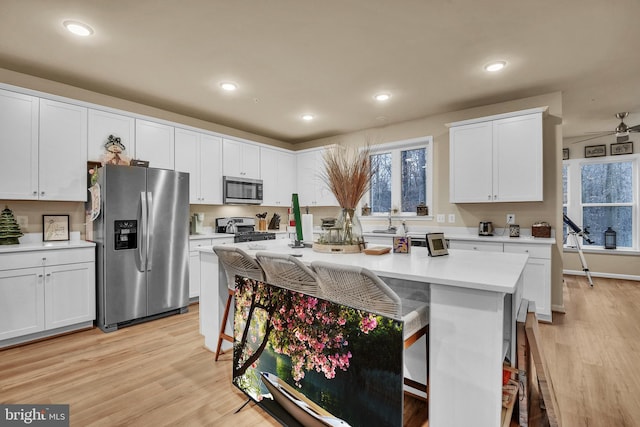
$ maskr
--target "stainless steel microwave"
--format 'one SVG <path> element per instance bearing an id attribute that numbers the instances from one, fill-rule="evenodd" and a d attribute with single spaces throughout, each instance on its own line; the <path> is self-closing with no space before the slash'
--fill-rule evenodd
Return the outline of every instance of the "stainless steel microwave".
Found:
<path id="1" fill-rule="evenodd" d="M 223 176 L 223 202 L 226 204 L 261 204 L 263 200 L 263 181 L 258 179 L 243 178 L 237 177 Z"/>

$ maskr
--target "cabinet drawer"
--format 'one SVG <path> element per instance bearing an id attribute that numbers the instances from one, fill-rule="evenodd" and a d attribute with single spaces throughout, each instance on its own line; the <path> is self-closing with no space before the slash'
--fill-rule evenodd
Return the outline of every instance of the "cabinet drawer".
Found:
<path id="1" fill-rule="evenodd" d="M 551 249 L 550 245 L 531 245 L 515 243 L 504 243 L 504 252 L 511 253 L 525 253 L 530 255 L 530 257 L 534 258 L 551 259 Z"/>
<path id="2" fill-rule="evenodd" d="M 189 243 L 189 248 L 190 252 L 195 251 L 198 249 L 196 248 L 203 247 L 212 246 L 212 239 L 198 239 L 196 240 L 190 240 Z"/>
<path id="3" fill-rule="evenodd" d="M 489 252 L 503 252 L 503 244 L 495 242 L 487 242 L 465 241 L 449 240 L 449 248 L 454 249 L 475 250 Z"/>
<path id="4" fill-rule="evenodd" d="M 70 249 L 65 249 L 42 251 L 7 253 L 0 255 L 0 264 L 4 268 L 17 269 L 22 268 L 37 267 L 53 265 L 87 262 L 94 262 L 95 258 L 95 249 L 91 246 L 90 248 Z"/>

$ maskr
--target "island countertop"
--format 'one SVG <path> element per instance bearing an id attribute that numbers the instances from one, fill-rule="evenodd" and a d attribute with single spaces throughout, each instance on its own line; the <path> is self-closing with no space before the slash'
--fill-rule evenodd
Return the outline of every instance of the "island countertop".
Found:
<path id="1" fill-rule="evenodd" d="M 289 247 L 286 239 L 232 244 L 253 256 L 259 251 L 299 255 L 302 262 L 309 265 L 313 260 L 360 266 L 368 269 L 381 276 L 414 282 L 411 286 L 427 287 L 430 304 L 428 345 L 414 345 L 404 351 L 404 377 L 423 383 L 429 380 L 429 424 L 436 426 L 466 426 L 470 425 L 499 426 L 502 406 L 502 369 L 506 354 L 509 360 L 515 360 L 515 313 L 522 296 L 523 273 L 529 254 L 519 253 L 487 252 L 467 250 L 449 250 L 449 255 L 429 258 L 427 247 L 412 247 L 409 254 L 390 253 L 382 255 L 327 253 L 314 252 L 312 248 L 296 249 Z M 199 247 L 201 284 L 200 309 L 201 331 L 204 336 L 205 347 L 214 352 L 221 328 L 221 318 L 228 295 L 225 274 L 219 268 L 217 257 L 210 246 Z M 225 329 L 233 331 L 233 316 L 229 316 Z M 465 411 L 454 410 L 453 402 L 465 406 Z M 223 342 L 223 350 L 232 348 L 229 343 Z M 425 358 L 429 358 L 429 372 L 426 371 Z"/>
<path id="2" fill-rule="evenodd" d="M 356 265 L 368 269 L 381 276 L 419 282 L 434 283 L 471 289 L 505 293 L 513 293 L 528 259 L 527 254 L 485 252 L 462 250 L 449 250 L 449 255 L 437 257 L 429 257 L 427 247 L 412 247 L 409 254 L 390 253 L 382 255 L 367 255 L 363 253 L 349 254 L 316 252 L 312 248 L 296 249 L 289 247 L 286 239 L 233 244 L 253 256 L 256 252 L 263 251 L 282 254 L 301 255 L 299 259 L 307 265 L 316 260 L 346 265 Z M 202 252 L 212 252 L 212 247 L 201 247 L 197 249 Z"/>

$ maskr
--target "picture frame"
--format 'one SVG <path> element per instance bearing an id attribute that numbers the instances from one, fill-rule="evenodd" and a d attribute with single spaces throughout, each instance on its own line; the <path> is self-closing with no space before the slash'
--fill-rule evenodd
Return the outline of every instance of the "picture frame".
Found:
<path id="1" fill-rule="evenodd" d="M 585 158 L 606 156 L 606 143 L 601 145 L 585 146 Z"/>
<path id="2" fill-rule="evenodd" d="M 610 154 L 612 155 L 616 155 L 633 154 L 633 142 L 631 141 L 627 141 L 629 142 L 615 143 L 610 144 Z"/>
<path id="3" fill-rule="evenodd" d="M 562 153 L 562 159 L 564 160 L 568 160 L 569 158 L 569 148 L 563 148 Z"/>
<path id="4" fill-rule="evenodd" d="M 426 240 L 429 256 L 434 257 L 448 255 L 447 243 L 444 236 L 444 233 L 426 233 Z"/>
<path id="5" fill-rule="evenodd" d="M 66 241 L 70 240 L 69 225 L 69 215 L 43 215 L 43 242 L 58 241 Z"/>

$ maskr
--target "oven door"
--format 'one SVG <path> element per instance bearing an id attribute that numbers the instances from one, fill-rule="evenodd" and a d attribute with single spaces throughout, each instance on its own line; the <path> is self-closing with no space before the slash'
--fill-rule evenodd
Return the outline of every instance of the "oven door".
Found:
<path id="1" fill-rule="evenodd" d="M 223 184 L 224 204 L 261 204 L 263 197 L 263 184 L 262 180 L 224 176 L 223 179 Z"/>

